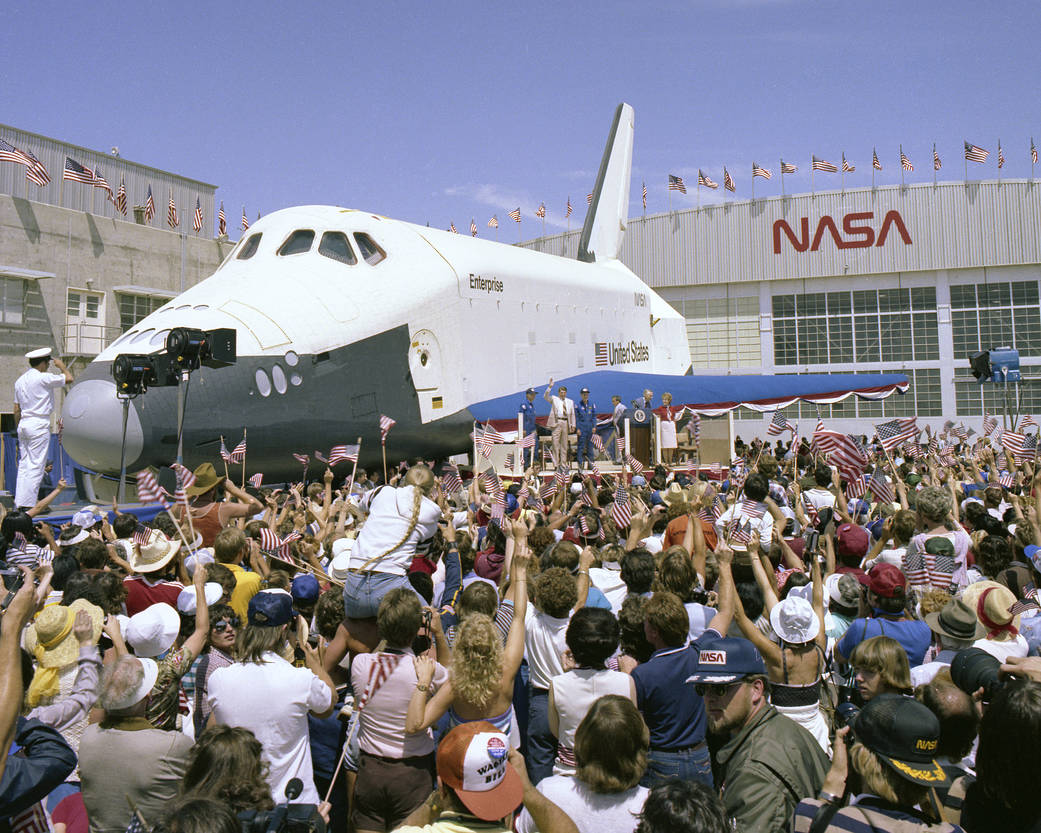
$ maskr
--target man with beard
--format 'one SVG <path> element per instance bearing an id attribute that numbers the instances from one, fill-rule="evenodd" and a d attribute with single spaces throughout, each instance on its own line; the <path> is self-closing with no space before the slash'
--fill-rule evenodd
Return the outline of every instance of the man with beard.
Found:
<path id="1" fill-rule="evenodd" d="M 714 761 L 725 808 L 735 821 L 737 833 L 781 833 L 788 831 L 799 796 L 816 795 L 828 770 L 829 762 L 823 750 L 808 731 L 776 710 L 768 701 L 768 680 L 764 660 L 752 642 L 740 638 L 725 638 L 700 645 L 697 670 L 689 677 L 704 700 L 710 733 L 725 744 L 715 752 Z"/>

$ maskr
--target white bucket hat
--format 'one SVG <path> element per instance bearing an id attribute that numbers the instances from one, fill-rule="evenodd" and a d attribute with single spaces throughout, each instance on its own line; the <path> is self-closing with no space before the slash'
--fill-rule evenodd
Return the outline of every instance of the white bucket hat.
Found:
<path id="1" fill-rule="evenodd" d="M 155 603 L 131 617 L 126 630 L 126 640 L 134 650 L 135 655 L 139 657 L 156 657 L 164 653 L 174 644 L 180 628 L 180 618 L 176 610 L 166 603 Z"/>
<path id="2" fill-rule="evenodd" d="M 803 644 L 812 641 L 820 631 L 820 622 L 810 602 L 798 596 L 789 596 L 771 609 L 770 618 L 771 625 L 775 634 L 784 641 L 791 644 Z"/>
<path id="3" fill-rule="evenodd" d="M 108 704 L 111 709 L 120 711 L 132 707 L 146 698 L 154 686 L 158 676 L 158 666 L 154 659 L 146 658 L 138 658 L 142 665 L 144 672 L 143 679 L 136 689 L 127 693 L 122 700 Z"/>
<path id="4" fill-rule="evenodd" d="M 206 565 L 213 564 L 215 561 L 212 548 L 201 548 L 194 551 L 184 559 L 185 568 L 189 575 L 193 578 L 196 567 L 200 564 Z"/>

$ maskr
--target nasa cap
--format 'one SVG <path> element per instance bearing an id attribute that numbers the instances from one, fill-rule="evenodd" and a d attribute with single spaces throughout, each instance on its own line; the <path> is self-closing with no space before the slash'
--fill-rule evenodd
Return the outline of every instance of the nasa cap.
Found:
<path id="1" fill-rule="evenodd" d="M 520 777 L 508 761 L 509 738 L 487 721 L 473 721 L 456 726 L 443 739 L 437 750 L 437 773 L 442 782 L 451 788 L 470 812 L 484 821 L 495 821 L 513 812 L 521 804 L 523 793 Z"/>
<path id="2" fill-rule="evenodd" d="M 25 358 L 31 362 L 45 358 L 49 358 L 52 354 L 52 348 L 48 347 L 40 348 L 30 351 L 25 354 Z"/>
<path id="3" fill-rule="evenodd" d="M 699 651 L 697 670 L 688 678 L 686 682 L 715 684 L 735 682 L 749 676 L 766 675 L 766 667 L 762 656 L 753 643 L 747 639 L 727 637 L 703 645 Z"/>
<path id="4" fill-rule="evenodd" d="M 856 716 L 852 723 L 852 732 L 856 739 L 877 755 L 900 776 L 918 785 L 930 787 L 947 785 L 950 781 L 943 768 L 935 760 L 940 734 L 939 720 L 930 709 L 912 698 L 896 694 L 880 694 L 871 699 Z"/>

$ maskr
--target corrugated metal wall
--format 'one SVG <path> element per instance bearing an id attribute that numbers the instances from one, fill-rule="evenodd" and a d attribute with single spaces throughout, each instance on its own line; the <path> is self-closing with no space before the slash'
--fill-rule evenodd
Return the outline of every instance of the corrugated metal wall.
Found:
<path id="1" fill-rule="evenodd" d="M 721 204 L 630 219 L 622 250 L 622 261 L 652 287 L 804 278 L 1041 263 L 1041 180 L 988 180 L 835 191 Z M 817 250 L 796 251 L 782 231 L 779 254 L 774 252 L 774 223 L 785 220 L 797 238 L 801 238 L 801 219 L 807 218 L 808 237 L 811 244 L 822 216 L 831 216 L 843 241 L 857 239 L 843 230 L 843 218 L 850 213 L 870 213 L 873 217 L 850 222 L 872 228 L 876 242 L 887 212 L 897 210 L 913 242 L 907 246 L 892 225 L 883 246 L 839 249 L 830 231 L 825 230 Z M 580 230 L 524 243 L 527 248 L 575 257 Z"/>
<path id="2" fill-rule="evenodd" d="M 62 181 L 66 155 L 92 171 L 96 166 L 115 194 L 118 190 L 121 177 L 125 178 L 128 207 L 126 220 L 133 222 L 133 205 L 144 205 L 150 184 L 157 212 L 150 225 L 157 228 L 168 228 L 166 223 L 168 203 L 172 192 L 178 210 L 179 230 L 194 236 L 192 221 L 197 197 L 201 200 L 204 222 L 199 237 L 214 237 L 216 228 L 215 185 L 176 175 L 105 153 L 70 144 L 0 124 L 0 137 L 21 150 L 28 150 L 41 160 L 48 172 L 52 182 L 43 188 L 26 180 L 24 166 L 6 161 L 0 162 L 0 193 L 107 217 L 124 218 L 107 198 L 103 189 L 77 182 Z"/>

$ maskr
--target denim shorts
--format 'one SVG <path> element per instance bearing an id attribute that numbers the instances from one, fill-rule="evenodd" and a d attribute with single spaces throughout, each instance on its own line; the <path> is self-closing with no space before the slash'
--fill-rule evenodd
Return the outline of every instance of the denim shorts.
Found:
<path id="1" fill-rule="evenodd" d="M 392 590 L 403 587 L 415 592 L 407 576 L 388 573 L 372 572 L 349 572 L 345 580 L 343 594 L 346 618 L 365 619 L 376 618 L 380 602 L 384 596 Z M 416 593 L 422 605 L 426 605 L 426 600 Z"/>

